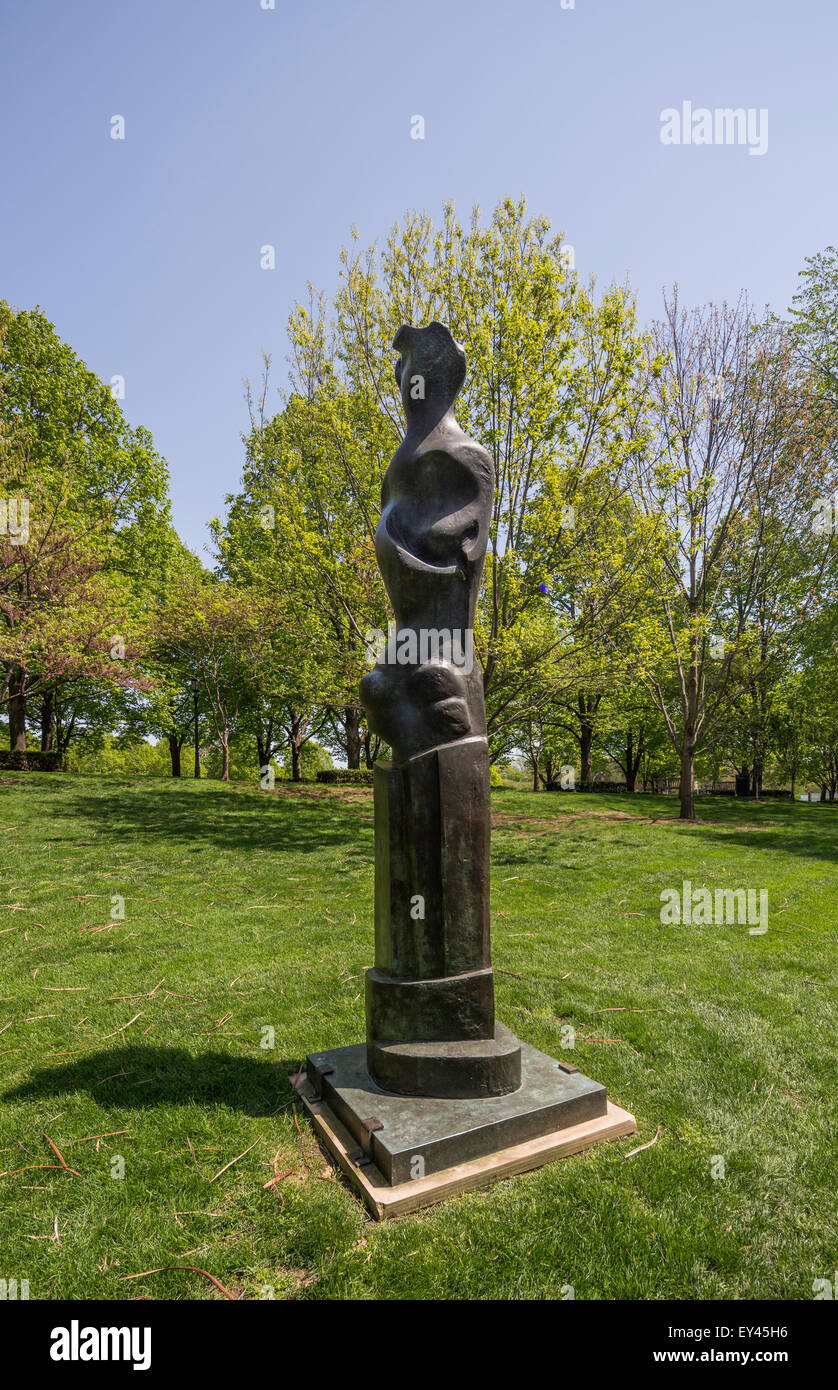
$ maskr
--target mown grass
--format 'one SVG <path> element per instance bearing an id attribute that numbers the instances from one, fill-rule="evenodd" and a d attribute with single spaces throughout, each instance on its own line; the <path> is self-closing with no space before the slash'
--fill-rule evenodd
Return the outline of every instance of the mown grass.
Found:
<path id="1" fill-rule="evenodd" d="M 702 803 L 698 826 L 680 825 L 668 799 L 499 792 L 493 798 L 493 942 L 499 1016 L 529 1043 L 560 1057 L 564 1027 L 576 1029 L 574 1061 L 638 1117 L 639 1135 L 385 1225 L 374 1224 L 322 1156 L 303 1117 L 295 1117 L 288 1077 L 307 1052 L 358 1041 L 363 1037 L 363 969 L 372 962 L 373 807 L 368 790 L 280 786 L 274 794 L 215 783 L 8 774 L 0 780 L 0 1277 L 29 1279 L 31 1298 L 221 1298 L 204 1275 L 180 1270 L 127 1277 L 176 1264 L 200 1266 L 238 1296 L 316 1298 L 559 1298 L 569 1284 L 578 1299 L 812 1298 L 812 1282 L 837 1268 L 834 961 L 838 814 L 832 807 Z M 713 887 L 765 887 L 769 895 L 769 930 L 755 937 L 744 926 L 674 927 L 660 924 L 660 892 L 685 880 Z M 112 896 L 125 898 L 125 920 L 111 920 Z"/>

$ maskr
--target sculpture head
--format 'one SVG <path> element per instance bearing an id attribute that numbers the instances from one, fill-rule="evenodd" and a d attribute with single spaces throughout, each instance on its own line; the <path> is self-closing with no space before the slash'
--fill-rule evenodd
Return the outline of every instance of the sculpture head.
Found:
<path id="1" fill-rule="evenodd" d="M 434 320 L 423 328 L 404 324 L 395 335 L 392 347 L 401 354 L 395 368 L 396 380 L 400 386 L 405 413 L 408 417 L 425 403 L 430 402 L 432 407 L 443 412 L 452 406 L 464 382 L 466 373 L 466 356 L 463 347 L 455 341 L 449 329 Z"/>

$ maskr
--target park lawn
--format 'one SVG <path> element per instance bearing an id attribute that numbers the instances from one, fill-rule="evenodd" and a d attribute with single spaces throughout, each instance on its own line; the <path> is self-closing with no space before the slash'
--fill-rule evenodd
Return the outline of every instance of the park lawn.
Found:
<path id="1" fill-rule="evenodd" d="M 372 963 L 373 816 L 369 790 L 278 785 L 275 791 L 209 782 L 4 773 L 0 785 L 0 1277 L 29 1280 L 30 1298 L 199 1299 L 223 1297 L 202 1273 L 158 1269 L 187 1264 L 209 1272 L 237 1297 L 356 1298 L 562 1298 L 572 1288 L 577 1299 L 812 1298 L 812 1283 L 838 1269 L 835 987 L 838 812 L 828 806 L 701 802 L 699 825 L 680 825 L 668 797 L 493 793 L 493 946 L 499 1017 L 527 1042 L 578 1065 L 637 1117 L 639 1134 L 391 1223 L 375 1224 L 329 1167 L 304 1117 L 295 1113 L 288 1077 L 307 1053 L 363 1039 L 363 969 Z M 768 889 L 769 931 L 752 936 L 744 925 L 676 927 L 660 923 L 660 893 L 687 879 L 697 886 Z M 125 920 L 111 920 L 112 895 L 125 898 Z M 567 1024 L 576 1030 L 575 1052 L 561 1050 Z"/>

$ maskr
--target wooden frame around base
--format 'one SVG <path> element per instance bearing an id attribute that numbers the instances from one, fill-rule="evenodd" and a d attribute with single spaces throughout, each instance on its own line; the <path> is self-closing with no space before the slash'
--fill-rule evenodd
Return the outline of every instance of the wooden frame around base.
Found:
<path id="1" fill-rule="evenodd" d="M 319 1138 L 377 1220 L 409 1213 L 457 1194 L 478 1189 L 500 1179 L 540 1167 L 551 1161 L 582 1151 L 599 1142 L 617 1139 L 637 1132 L 633 1115 L 608 1101 L 605 1115 L 505 1149 L 425 1177 L 391 1186 L 373 1163 L 359 1167 L 348 1155 L 357 1151 L 358 1145 L 329 1107 L 312 1096 L 310 1084 L 304 1073 L 291 1077 L 292 1084 L 303 1102 Z"/>

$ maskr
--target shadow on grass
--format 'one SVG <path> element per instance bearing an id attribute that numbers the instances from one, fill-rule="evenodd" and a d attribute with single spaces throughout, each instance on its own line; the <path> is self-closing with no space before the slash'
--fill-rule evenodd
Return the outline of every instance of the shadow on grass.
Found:
<path id="1" fill-rule="evenodd" d="M 84 1090 L 104 1108 L 145 1108 L 157 1105 L 224 1105 L 252 1116 L 270 1116 L 294 1097 L 289 1078 L 304 1059 L 265 1061 L 212 1052 L 195 1056 L 184 1049 L 134 1046 L 109 1049 L 60 1066 L 36 1071 L 27 1081 L 3 1094 L 6 1101 L 53 1097 Z"/>
<path id="2" fill-rule="evenodd" d="M 159 795 L 150 795 L 151 786 L 142 786 L 143 795 L 134 795 L 136 785 L 121 784 L 98 793 L 69 787 L 66 799 L 50 806 L 51 818 L 75 821 L 80 817 L 109 843 L 162 838 L 181 846 L 185 843 L 217 845 L 226 849 L 247 850 L 257 849 L 303 853 L 358 844 L 366 833 L 370 844 L 364 853 L 372 856 L 372 806 L 370 801 L 368 824 L 359 821 L 358 806 L 345 804 L 325 790 L 313 786 L 291 796 L 232 786 L 209 787 L 204 783 L 197 792 L 187 784 L 159 783 Z"/>
<path id="3" fill-rule="evenodd" d="M 691 823 L 680 820 L 677 797 L 638 793 L 623 796 L 602 794 L 601 800 L 592 794 L 581 794 L 576 813 L 583 821 L 587 811 L 621 812 L 629 817 L 649 818 L 657 828 L 671 826 L 687 835 L 711 838 L 717 844 L 728 842 L 740 848 L 744 845 L 813 858 L 835 860 L 838 856 L 838 803 L 820 803 L 808 805 L 782 800 L 757 801 L 752 799 L 696 797 L 697 820 Z"/>
<path id="4" fill-rule="evenodd" d="M 692 833 L 712 839 L 718 845 L 727 842 L 741 847 L 744 842 L 752 847 L 835 862 L 838 857 L 838 809 L 831 802 L 810 806 L 791 803 L 770 803 L 750 801 L 740 801 L 722 808 L 707 802 L 698 802 L 698 821 L 692 828 Z"/>

